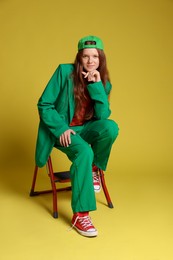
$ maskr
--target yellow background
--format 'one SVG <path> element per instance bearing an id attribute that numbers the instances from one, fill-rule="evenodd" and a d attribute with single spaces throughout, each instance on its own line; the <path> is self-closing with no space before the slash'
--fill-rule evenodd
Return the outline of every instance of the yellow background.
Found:
<path id="1" fill-rule="evenodd" d="M 81 1 L 77 0 L 69 1 L 0 0 L 0 125 L 0 192 L 1 204 L 0 211 L 1 239 L 1 259 L 57 259 L 64 254 L 72 260 L 75 252 L 79 252 L 74 259 L 95 259 L 96 255 L 99 259 L 136 260 L 166 260 L 173 259 L 171 248 L 173 228 L 173 184 L 173 161 L 172 157 L 173 139 L 173 123 L 172 119 L 173 101 L 173 0 L 167 0 L 133 0 Z M 51 196 L 35 199 L 28 196 L 31 183 L 34 165 L 34 154 L 38 123 L 37 101 L 49 79 L 59 63 L 66 63 L 73 62 L 77 49 L 77 43 L 80 38 L 89 34 L 93 34 L 103 38 L 113 88 L 111 98 L 112 118 L 119 124 L 120 134 L 114 145 L 109 162 L 107 180 L 116 208 L 111 211 L 98 203 L 98 211 L 93 213 L 93 217 L 101 232 L 100 236 L 94 240 L 87 240 L 74 232 L 70 233 L 65 232 L 69 222 L 63 222 L 63 213 L 58 220 L 54 220 L 44 209 L 51 207 Z M 66 158 L 59 153 L 54 155 L 59 158 L 55 165 L 62 169 L 70 165 Z M 71 219 L 70 202 L 70 195 L 67 200 L 63 202 L 63 194 L 60 199 L 66 207 L 67 218 Z M 97 199 L 104 200 L 103 194 L 99 194 Z M 42 178 L 41 183 L 45 184 L 47 179 Z M 69 249 L 65 251 L 65 244 Z"/>

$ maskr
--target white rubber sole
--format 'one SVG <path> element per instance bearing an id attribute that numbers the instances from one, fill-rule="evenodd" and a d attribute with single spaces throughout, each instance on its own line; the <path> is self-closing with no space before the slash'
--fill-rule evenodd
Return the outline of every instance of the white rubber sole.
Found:
<path id="1" fill-rule="evenodd" d="M 79 229 L 75 226 L 74 227 L 77 231 L 77 232 L 83 236 L 90 237 L 96 237 L 98 235 L 98 231 L 97 230 L 93 231 L 88 231 L 86 232 Z"/>

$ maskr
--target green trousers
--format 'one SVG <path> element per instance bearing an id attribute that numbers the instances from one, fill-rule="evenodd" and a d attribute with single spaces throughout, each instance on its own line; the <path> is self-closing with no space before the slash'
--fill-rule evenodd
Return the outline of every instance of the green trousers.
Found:
<path id="1" fill-rule="evenodd" d="M 108 119 L 104 120 L 92 120 L 88 122 L 81 126 L 74 126 L 69 128 L 73 129 L 76 133 L 76 135 L 71 135 L 71 144 L 67 147 L 62 147 L 57 139 L 55 147 L 65 153 L 68 157 L 72 163 L 70 170 L 71 181 L 72 187 L 72 198 L 71 203 L 72 209 L 74 213 L 78 212 L 91 211 L 96 209 L 96 201 L 94 189 L 93 185 L 92 172 L 92 166 L 93 164 L 103 170 L 106 170 L 106 168 L 111 150 L 112 145 L 114 142 L 118 134 L 118 126 L 113 120 Z"/>

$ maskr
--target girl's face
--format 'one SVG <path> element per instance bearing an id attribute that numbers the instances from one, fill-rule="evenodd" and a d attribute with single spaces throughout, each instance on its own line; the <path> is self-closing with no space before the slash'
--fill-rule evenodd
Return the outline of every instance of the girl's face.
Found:
<path id="1" fill-rule="evenodd" d="M 97 49 L 93 48 L 88 48 L 83 50 L 82 59 L 82 63 L 83 67 L 87 72 L 91 72 L 95 70 L 99 67 L 99 55 Z"/>

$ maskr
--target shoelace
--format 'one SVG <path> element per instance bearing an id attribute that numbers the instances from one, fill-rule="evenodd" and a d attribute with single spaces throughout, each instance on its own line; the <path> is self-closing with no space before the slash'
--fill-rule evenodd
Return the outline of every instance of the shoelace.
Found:
<path id="1" fill-rule="evenodd" d="M 93 227 L 93 225 L 89 216 L 87 216 L 81 217 L 77 216 L 74 223 L 73 223 L 72 227 L 69 228 L 69 231 L 73 229 L 76 224 L 77 220 L 79 220 L 80 224 L 84 227 L 82 228 Z"/>
<path id="2" fill-rule="evenodd" d="M 93 178 L 94 182 L 100 183 L 100 181 L 99 174 L 97 172 L 93 172 Z"/>

